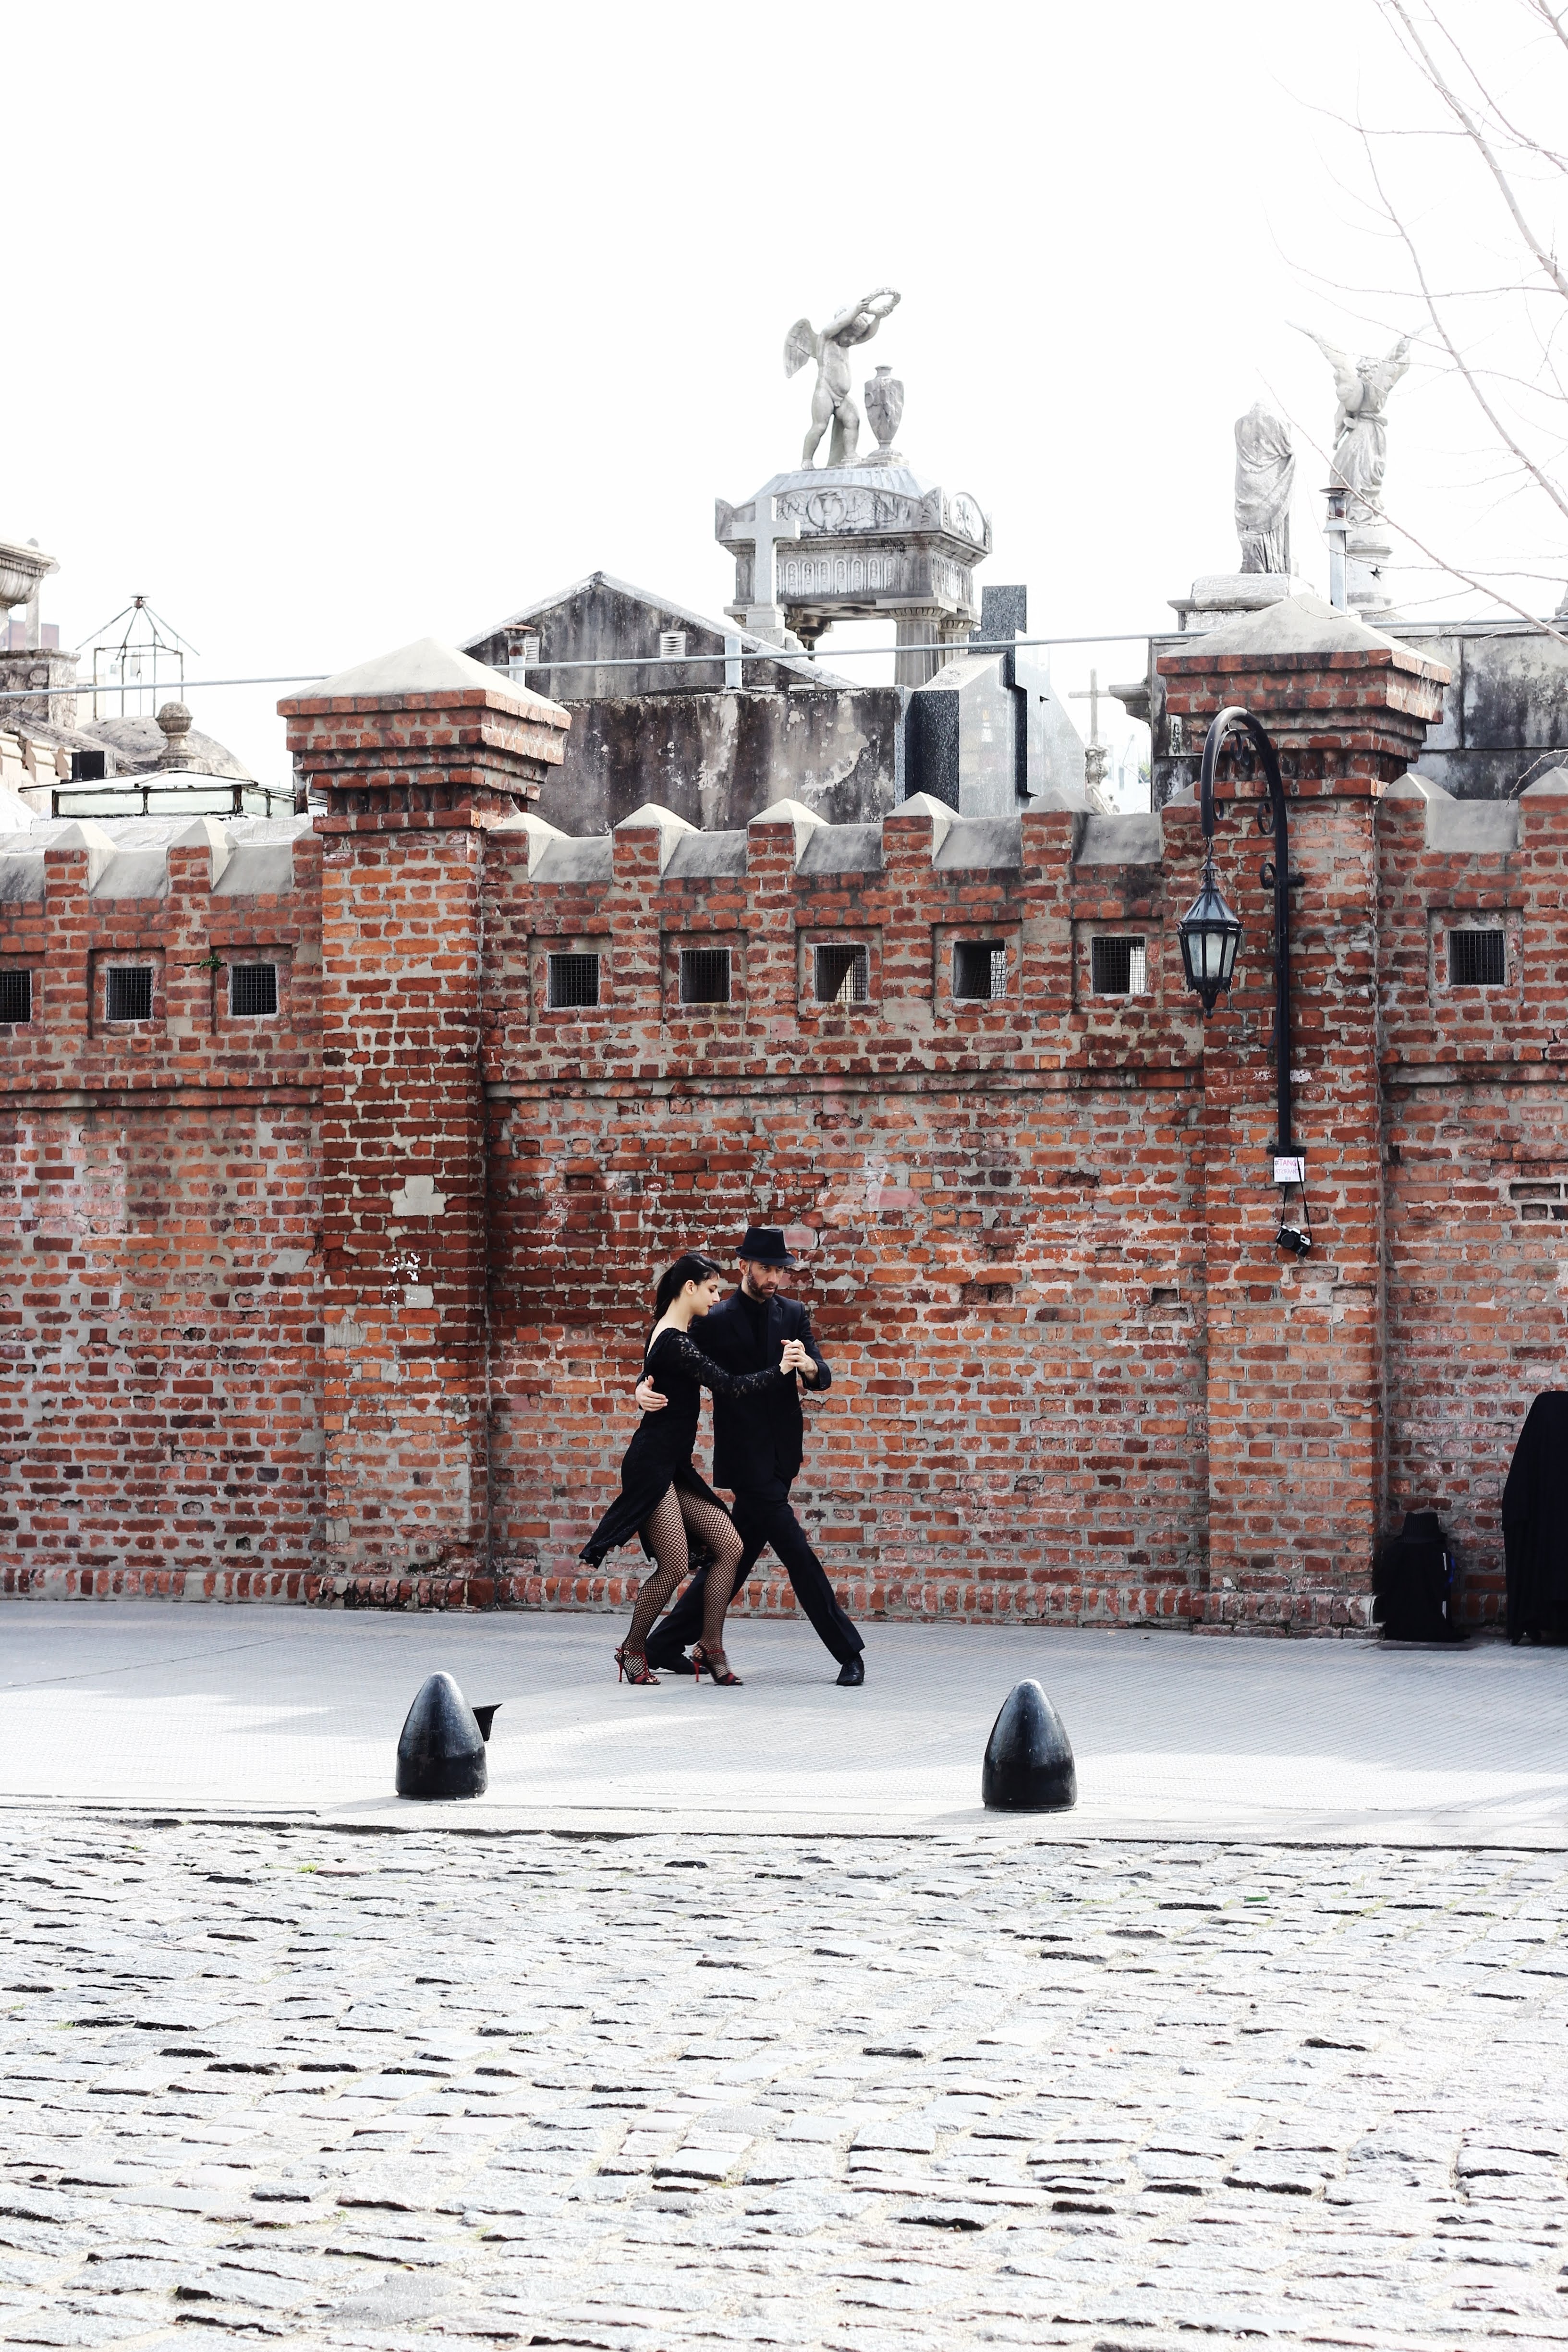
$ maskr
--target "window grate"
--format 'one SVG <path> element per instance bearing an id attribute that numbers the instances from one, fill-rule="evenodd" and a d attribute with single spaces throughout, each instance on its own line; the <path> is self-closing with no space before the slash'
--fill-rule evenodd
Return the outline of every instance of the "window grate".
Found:
<path id="1" fill-rule="evenodd" d="M 868 1000 L 868 951 L 863 944 L 816 946 L 814 969 L 815 997 L 818 1003 L 841 1004 L 865 1003 Z"/>
<path id="2" fill-rule="evenodd" d="M 27 971 L 0 971 L 0 1024 L 28 1024 L 32 1018 L 32 973 Z"/>
<path id="3" fill-rule="evenodd" d="M 996 940 L 960 941 L 954 947 L 953 979 L 953 996 L 960 1001 L 991 1001 L 1005 996 L 1008 958 L 1005 947 Z"/>
<path id="4" fill-rule="evenodd" d="M 153 971 L 150 967 L 108 967 L 106 973 L 105 1018 L 110 1022 L 135 1022 L 151 1020 L 153 1008 Z"/>
<path id="5" fill-rule="evenodd" d="M 680 951 L 679 978 L 679 1002 L 684 1004 L 727 1003 L 731 998 L 731 951 L 727 949 L 685 949 Z"/>
<path id="6" fill-rule="evenodd" d="M 1506 982 L 1505 938 L 1502 929 L 1452 929 L 1448 933 L 1448 977 L 1451 987 L 1499 986 Z"/>
<path id="7" fill-rule="evenodd" d="M 1095 937 L 1091 942 L 1091 986 L 1093 994 L 1107 996 L 1140 995 L 1146 992 L 1147 978 L 1146 944 L 1142 939 L 1125 937 Z"/>
<path id="8" fill-rule="evenodd" d="M 276 964 L 269 962 L 231 966 L 229 971 L 229 1011 L 233 1017 L 261 1017 L 277 1014 L 279 1005 Z"/>
<path id="9" fill-rule="evenodd" d="M 600 955 L 596 952 L 552 952 L 548 956 L 547 1008 L 554 1010 L 596 1007 L 600 1001 Z"/>
<path id="10" fill-rule="evenodd" d="M 687 632 L 679 630 L 659 632 L 658 651 L 661 659 L 671 658 L 679 659 L 685 656 L 687 650 Z"/>

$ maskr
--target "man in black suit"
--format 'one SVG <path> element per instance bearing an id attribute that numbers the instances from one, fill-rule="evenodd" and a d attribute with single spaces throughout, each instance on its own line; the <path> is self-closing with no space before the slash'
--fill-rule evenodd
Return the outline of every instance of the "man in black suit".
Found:
<path id="1" fill-rule="evenodd" d="M 789 1504 L 789 1491 L 803 1459 L 804 1419 L 796 1378 L 760 1396 L 734 1400 L 714 1397 L 714 1483 L 734 1492 L 733 1517 L 745 1546 L 736 1582 L 738 1591 L 764 1547 L 771 1545 L 785 1570 L 799 1604 L 840 1666 L 838 1685 L 856 1687 L 864 1683 L 863 1639 L 837 1602 L 828 1578 Z M 742 1240 L 738 1290 L 701 1319 L 697 1343 L 721 1368 L 738 1374 L 781 1361 L 820 1394 L 832 1380 L 802 1307 L 781 1294 L 794 1264 L 779 1229 L 750 1228 Z M 668 1668 L 682 1664 L 687 1643 L 700 1635 L 705 1570 L 700 1570 L 647 1640 L 649 1665 Z M 664 1401 L 646 1379 L 636 1391 L 643 1410 L 659 1410 Z"/>

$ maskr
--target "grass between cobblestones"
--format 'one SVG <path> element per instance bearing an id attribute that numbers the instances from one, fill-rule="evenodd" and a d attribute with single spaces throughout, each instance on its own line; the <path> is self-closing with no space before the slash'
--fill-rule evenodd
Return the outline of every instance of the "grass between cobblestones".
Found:
<path id="1" fill-rule="evenodd" d="M 1152 2347 L 1232 2341 L 1426 2347 L 1568 2338 L 1564 2173 L 1568 1855 L 1505 1852 L 832 1840 L 400 1833 L 140 1820 L 26 1810 L 0 1814 L 5 1928 L 0 2341 L 23 2344 L 405 2346 L 431 2339 L 645 2348 L 739 2343 L 910 2352 L 973 2343 Z"/>

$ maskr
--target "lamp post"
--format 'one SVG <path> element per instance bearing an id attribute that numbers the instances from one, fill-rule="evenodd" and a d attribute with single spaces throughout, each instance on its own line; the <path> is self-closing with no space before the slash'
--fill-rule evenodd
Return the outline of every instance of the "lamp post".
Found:
<path id="1" fill-rule="evenodd" d="M 1258 807 L 1258 829 L 1274 841 L 1275 856 L 1264 862 L 1259 878 L 1274 892 L 1275 1024 L 1278 1123 L 1276 1154 L 1292 1153 L 1292 1118 L 1289 1061 L 1290 1026 L 1289 894 L 1303 879 L 1289 871 L 1288 811 L 1277 753 L 1268 732 L 1253 715 L 1237 706 L 1222 709 L 1208 729 L 1201 766 L 1200 802 L 1205 855 L 1199 895 L 1178 926 L 1186 982 L 1201 998 L 1205 1017 L 1230 986 L 1242 934 L 1242 923 L 1223 898 L 1215 869 L 1212 848 L 1215 819 L 1214 780 L 1218 759 L 1231 736 L 1244 735 L 1261 758 L 1268 790 L 1268 799 Z"/>

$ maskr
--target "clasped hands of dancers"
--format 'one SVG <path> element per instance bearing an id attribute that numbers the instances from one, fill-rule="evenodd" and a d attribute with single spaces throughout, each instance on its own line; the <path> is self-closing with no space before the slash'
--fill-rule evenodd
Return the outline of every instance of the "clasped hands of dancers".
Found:
<path id="1" fill-rule="evenodd" d="M 637 1400 L 644 1416 L 622 1460 L 620 1492 L 581 1552 L 596 1569 L 608 1553 L 637 1538 L 654 1567 L 640 1587 L 626 1638 L 616 1654 L 619 1673 L 636 1685 L 658 1685 L 659 1667 L 709 1674 L 719 1685 L 740 1686 L 723 1651 L 724 1617 L 731 1601 L 763 1549 L 771 1544 L 805 1614 L 840 1666 L 840 1685 L 864 1683 L 862 1638 L 837 1602 L 826 1574 L 790 1506 L 789 1490 L 804 1458 L 803 1382 L 820 1395 L 832 1381 L 803 1307 L 781 1294 L 794 1264 L 778 1228 L 749 1228 L 740 1244 L 740 1283 L 726 1299 L 722 1269 L 711 1257 L 687 1252 L 661 1276 Z M 704 1482 L 691 1460 L 703 1387 L 714 1399 L 714 1478 L 735 1495 L 729 1509 Z M 659 1615 L 689 1575 L 688 1589 L 662 1623 Z"/>

